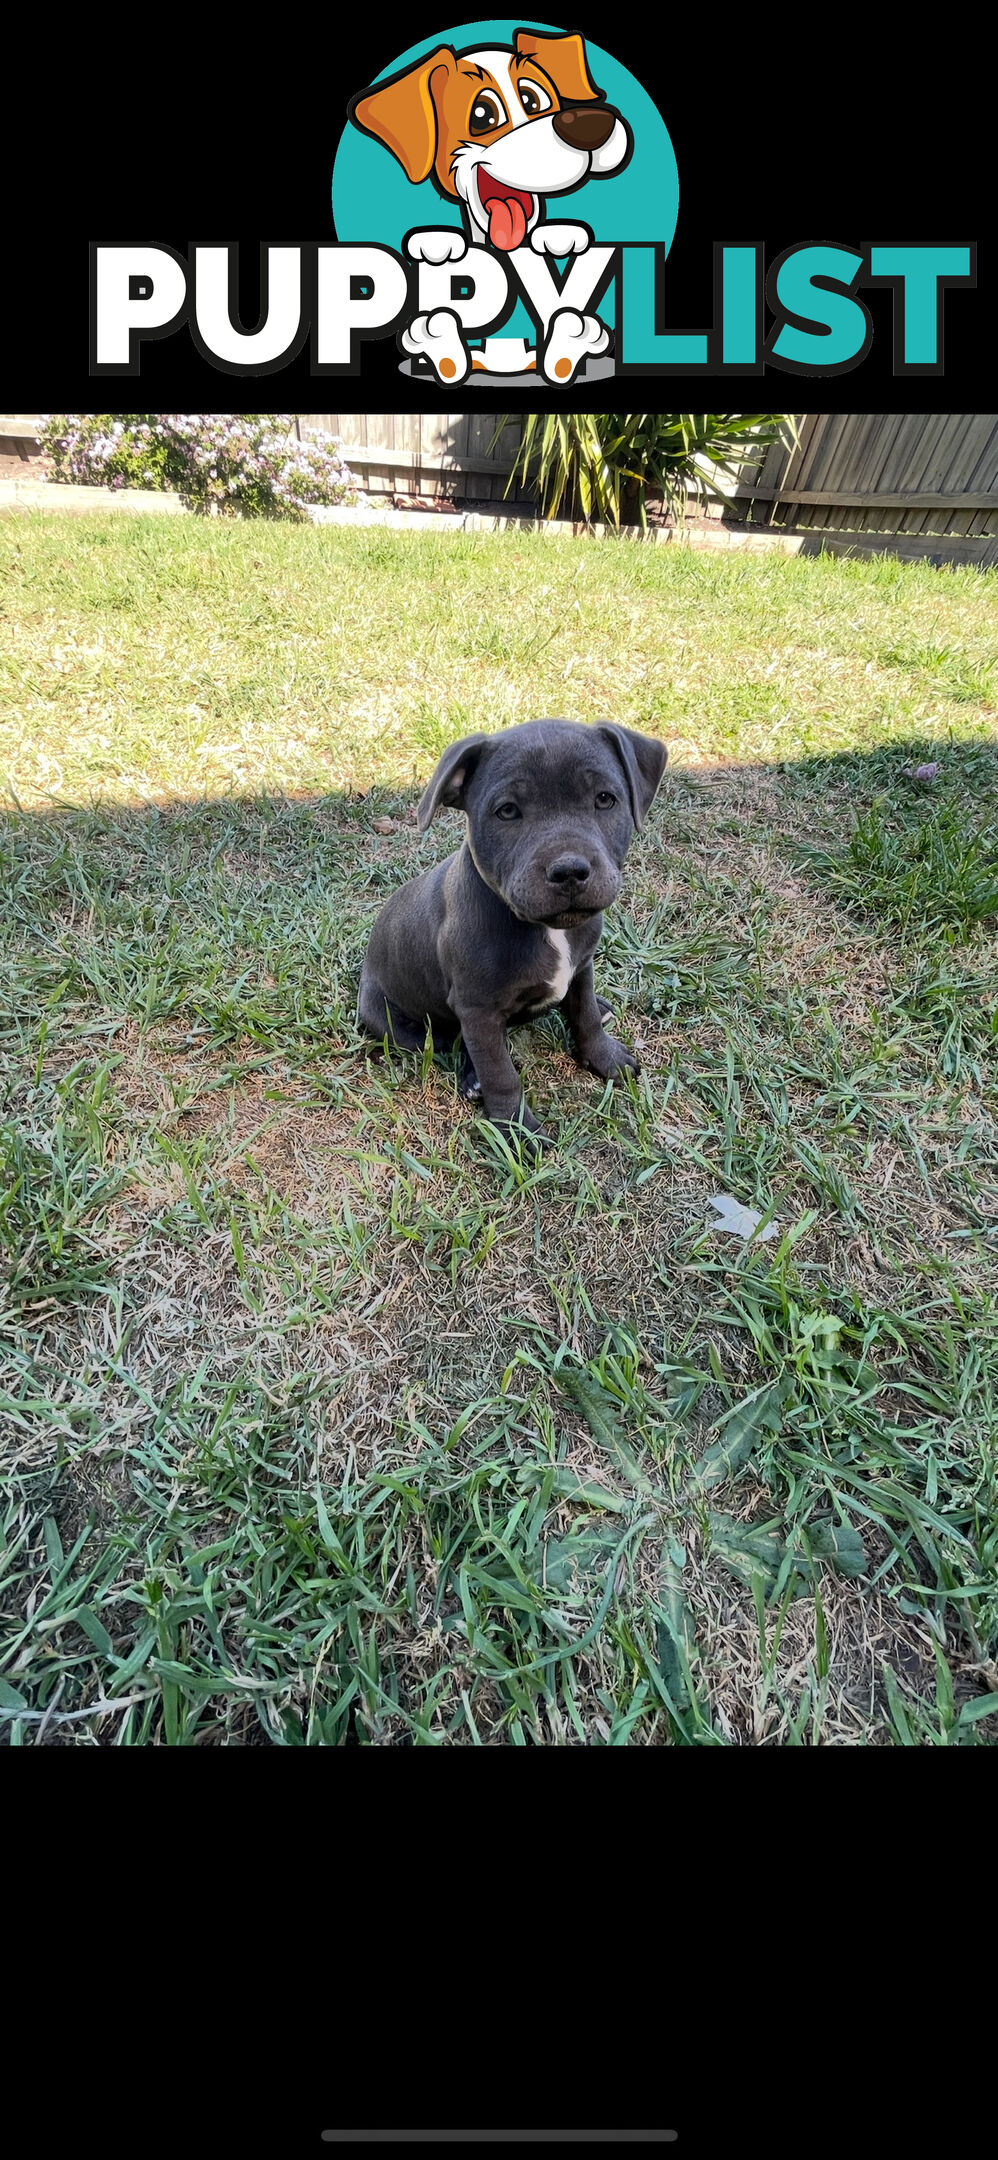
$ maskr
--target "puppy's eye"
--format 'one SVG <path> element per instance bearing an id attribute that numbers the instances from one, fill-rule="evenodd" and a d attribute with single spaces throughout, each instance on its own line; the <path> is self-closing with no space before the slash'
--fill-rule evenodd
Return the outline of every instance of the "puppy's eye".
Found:
<path id="1" fill-rule="evenodd" d="M 597 793 L 595 799 L 596 807 L 600 809 L 606 809 L 614 806 L 617 800 L 616 796 L 610 791 L 604 790 Z"/>
<path id="2" fill-rule="evenodd" d="M 507 802 L 498 806 L 495 813 L 497 817 L 506 821 L 511 821 L 519 818 L 521 814 L 519 807 L 515 803 Z"/>
<path id="3" fill-rule="evenodd" d="M 471 110 L 470 119 L 470 130 L 473 135 L 482 135 L 494 130 L 505 123 L 508 118 L 505 108 L 497 95 L 484 91 L 479 94 Z"/>
<path id="4" fill-rule="evenodd" d="M 520 101 L 526 113 L 532 117 L 552 108 L 552 100 L 542 87 L 530 80 L 523 80 L 518 85 Z"/>

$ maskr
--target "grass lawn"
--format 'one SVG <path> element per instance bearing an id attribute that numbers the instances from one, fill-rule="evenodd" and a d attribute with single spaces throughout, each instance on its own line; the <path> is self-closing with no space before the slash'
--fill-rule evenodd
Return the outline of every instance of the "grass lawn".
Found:
<path id="1" fill-rule="evenodd" d="M 998 1087 L 997 576 L 892 562 L 774 558 L 523 537 L 445 536 L 35 513 L 2 519 L 0 1062 L 0 1414 L 4 1513 L 0 1727 L 10 1744 L 981 1745 L 998 1738 Z M 611 1098 L 574 1065 L 557 1015 L 519 1031 L 512 1044 L 531 1100 L 560 1145 L 537 1163 L 518 1158 L 457 1096 L 450 1064 L 366 1056 L 352 1021 L 359 960 L 386 892 L 460 841 L 454 814 L 418 838 L 412 806 L 442 747 L 457 734 L 546 715 L 622 721 L 666 739 L 671 763 L 596 965 L 644 1071 Z M 777 1234 L 750 1244 L 707 1225 L 714 1193 L 773 1216 Z"/>

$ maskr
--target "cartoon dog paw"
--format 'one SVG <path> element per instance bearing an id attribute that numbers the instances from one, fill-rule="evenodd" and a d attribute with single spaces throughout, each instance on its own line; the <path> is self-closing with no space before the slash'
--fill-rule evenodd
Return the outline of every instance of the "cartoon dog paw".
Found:
<path id="1" fill-rule="evenodd" d="M 466 255 L 468 244 L 465 235 L 456 229 L 450 228 L 415 231 L 408 236 L 405 244 L 407 256 L 414 262 L 424 261 L 438 265 L 451 261 L 460 261 Z"/>
<path id="2" fill-rule="evenodd" d="M 591 245 L 592 235 L 589 229 L 583 225 L 546 223 L 536 226 L 530 235 L 530 247 L 538 253 L 559 257 L 583 253 Z"/>
<path id="3" fill-rule="evenodd" d="M 429 315 L 417 315 L 409 326 L 400 331 L 401 344 L 408 353 L 428 360 L 441 381 L 453 386 L 463 380 L 469 371 L 470 358 L 456 315 L 450 310 L 440 309 Z"/>
<path id="4" fill-rule="evenodd" d="M 563 386 L 570 381 L 585 358 L 605 351 L 609 344 L 609 331 L 596 317 L 580 315 L 576 310 L 566 308 L 556 311 L 551 320 L 541 362 L 541 371 L 548 381 Z"/>

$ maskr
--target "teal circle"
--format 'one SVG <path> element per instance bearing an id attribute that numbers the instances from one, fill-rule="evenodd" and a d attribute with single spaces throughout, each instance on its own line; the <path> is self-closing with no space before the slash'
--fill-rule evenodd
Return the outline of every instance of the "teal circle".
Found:
<path id="1" fill-rule="evenodd" d="M 670 136 L 658 108 L 633 75 L 603 47 L 585 41 L 591 77 L 626 120 L 634 140 L 631 160 L 620 173 L 593 180 L 557 200 L 556 216 L 587 223 L 598 242 L 659 241 L 669 252 L 677 224 L 679 196 L 678 170 Z M 439 195 L 430 180 L 414 185 L 389 151 L 348 121 L 336 151 L 332 179 L 332 203 L 336 237 L 341 242 L 375 242 L 400 251 L 404 235 L 416 228 L 464 228 L 459 205 Z M 523 17 L 462 24 L 421 38 L 385 67 L 375 81 L 397 75 L 406 65 L 443 44 L 458 50 L 510 45 Z M 534 325 L 520 302 L 502 333 L 533 337 Z M 598 308 L 602 320 L 614 324 L 613 287 Z M 559 27 L 534 22 L 530 27 L 559 34 Z"/>

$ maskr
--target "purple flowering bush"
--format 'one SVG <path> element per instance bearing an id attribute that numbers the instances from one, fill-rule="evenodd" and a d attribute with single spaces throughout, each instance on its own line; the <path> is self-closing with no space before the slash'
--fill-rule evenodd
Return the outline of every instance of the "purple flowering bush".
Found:
<path id="1" fill-rule="evenodd" d="M 354 505 L 358 499 L 357 482 L 342 461 L 339 444 L 331 439 L 300 441 L 294 436 L 292 415 L 171 415 L 160 423 L 169 433 L 173 482 L 188 508 L 225 514 L 303 519 L 308 505 Z"/>
<path id="2" fill-rule="evenodd" d="M 47 415 L 39 425 L 39 441 L 52 460 L 55 480 L 120 488 L 125 486 L 164 489 L 175 485 L 168 469 L 170 446 L 167 438 L 157 426 L 157 415 L 61 415 Z"/>
<path id="3" fill-rule="evenodd" d="M 344 463 L 336 439 L 298 441 L 292 415 L 170 415 L 50 415 L 41 423 L 40 441 L 52 459 L 54 479 L 115 488 L 130 487 L 177 490 L 187 508 L 210 514 L 277 517 L 302 521 L 311 505 L 354 505 L 362 499 L 354 476 Z"/>

